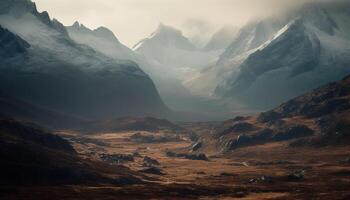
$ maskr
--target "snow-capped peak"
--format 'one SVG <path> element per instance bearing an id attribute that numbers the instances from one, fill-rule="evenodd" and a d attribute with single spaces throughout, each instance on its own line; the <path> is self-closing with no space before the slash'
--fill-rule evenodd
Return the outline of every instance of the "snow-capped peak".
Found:
<path id="1" fill-rule="evenodd" d="M 183 35 L 181 31 L 177 29 L 170 26 L 165 25 L 162 23 L 160 23 L 156 30 L 152 33 L 149 37 L 142 40 L 133 47 L 134 52 L 135 51 L 140 51 L 140 49 L 145 47 L 148 46 L 147 48 L 153 46 L 164 46 L 187 50 L 195 50 L 196 48 L 190 41 L 190 40 Z"/>

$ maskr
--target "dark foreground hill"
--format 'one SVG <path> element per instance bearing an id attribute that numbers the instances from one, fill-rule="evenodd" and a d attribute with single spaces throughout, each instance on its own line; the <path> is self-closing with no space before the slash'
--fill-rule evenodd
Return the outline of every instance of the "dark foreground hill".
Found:
<path id="1" fill-rule="evenodd" d="M 262 113 L 258 116 L 244 117 L 240 117 L 224 122 L 216 131 L 214 137 L 217 138 L 218 144 L 221 150 L 232 150 L 243 147 L 278 141 L 291 141 L 291 146 L 301 146 L 305 145 L 310 146 L 345 145 L 349 144 L 350 132 L 350 75 L 339 82 L 332 83 L 289 101 L 272 110 Z"/>
<path id="2" fill-rule="evenodd" d="M 110 167 L 104 164 L 81 159 L 68 141 L 50 133 L 32 124 L 25 124 L 14 120 L 0 119 L 0 157 L 1 161 L 0 170 L 0 185 L 33 185 L 80 184 L 86 184 L 90 183 L 99 184 L 128 184 L 141 182 L 138 178 L 134 177 L 131 171 L 124 167 Z"/>

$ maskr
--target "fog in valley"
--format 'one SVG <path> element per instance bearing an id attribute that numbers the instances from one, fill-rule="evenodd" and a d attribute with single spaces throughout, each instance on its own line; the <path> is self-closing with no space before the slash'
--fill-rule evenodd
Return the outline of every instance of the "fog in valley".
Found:
<path id="1" fill-rule="evenodd" d="M 6 200 L 27 199 L 42 200 L 159 199 L 217 199 L 285 200 L 304 199 L 337 200 L 350 199 L 350 1 L 344 0 L 104 0 L 0 0 L 0 198 Z"/>

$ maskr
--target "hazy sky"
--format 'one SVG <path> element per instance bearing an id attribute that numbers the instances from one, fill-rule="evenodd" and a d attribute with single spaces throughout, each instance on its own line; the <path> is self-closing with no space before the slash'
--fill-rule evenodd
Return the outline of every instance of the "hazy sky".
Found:
<path id="1" fill-rule="evenodd" d="M 304 0 L 34 0 L 37 4 L 39 11 L 47 10 L 52 18 L 56 18 L 66 25 L 72 25 L 76 20 L 91 28 L 96 28 L 99 26 L 105 26 L 111 29 L 116 35 L 120 41 L 130 47 L 143 38 L 147 36 L 154 31 L 160 22 L 183 30 L 184 34 L 188 36 L 192 36 L 200 34 L 205 38 L 214 31 L 225 25 L 232 25 L 239 26 L 256 17 L 269 15 L 273 13 L 279 12 L 297 5 Z"/>

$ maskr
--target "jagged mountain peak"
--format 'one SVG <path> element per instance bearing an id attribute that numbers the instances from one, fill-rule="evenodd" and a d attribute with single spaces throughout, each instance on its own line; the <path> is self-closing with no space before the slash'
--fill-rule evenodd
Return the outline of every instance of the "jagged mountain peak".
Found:
<path id="1" fill-rule="evenodd" d="M 222 64 L 235 57 L 245 52 L 249 51 L 258 47 L 268 40 L 272 39 L 275 33 L 283 27 L 284 19 L 278 20 L 271 18 L 267 18 L 269 19 L 257 20 L 249 22 L 246 26 L 242 27 L 235 38 L 220 57 L 218 64 Z"/>
<path id="2" fill-rule="evenodd" d="M 101 26 L 94 30 L 95 33 L 100 36 L 103 37 L 111 39 L 116 40 L 119 42 L 115 35 L 114 34 L 111 30 L 105 27 Z"/>
<path id="3" fill-rule="evenodd" d="M 182 32 L 179 30 L 173 27 L 166 25 L 162 23 L 160 23 L 157 28 L 155 32 L 154 31 L 152 35 L 161 34 L 170 34 L 179 35 L 183 36 Z"/>
<path id="4" fill-rule="evenodd" d="M 147 38 L 142 40 L 132 48 L 136 51 L 143 51 L 140 49 L 147 48 L 151 48 L 168 47 L 175 48 L 192 51 L 196 49 L 195 45 L 191 43 L 189 39 L 185 37 L 181 31 L 177 29 L 167 25 L 160 23 L 156 30 Z"/>
<path id="5" fill-rule="evenodd" d="M 80 23 L 77 21 L 75 21 L 72 26 L 74 28 L 79 28 L 80 27 Z"/>
<path id="6" fill-rule="evenodd" d="M 334 1 L 325 3 L 315 2 L 309 3 L 292 11 L 258 21 L 254 21 L 241 28 L 236 38 L 226 49 L 214 66 L 194 79 L 194 85 L 204 84 L 208 79 L 216 81 L 217 86 L 214 93 L 219 96 L 231 98 L 247 107 L 270 108 L 280 103 L 326 83 L 336 80 L 349 73 L 348 64 L 350 60 L 349 49 L 350 39 L 349 35 L 350 27 L 348 22 L 350 17 L 350 3 Z M 207 85 L 205 89 L 199 88 L 200 91 L 210 90 L 213 86 Z"/>
<path id="7" fill-rule="evenodd" d="M 161 99 L 151 79 L 134 62 L 124 61 L 128 53 L 126 47 L 93 35 L 77 33 L 76 38 L 72 36 L 68 29 L 55 19 L 51 20 L 47 12 L 38 13 L 32 1 L 18 0 L 1 0 L 0 5 L 0 25 L 14 34 L 5 31 L 0 36 L 0 42 L 5 39 L 0 47 L 0 89 L 9 95 L 32 104 L 39 105 L 49 109 L 80 116 L 87 118 L 106 118 L 110 116 L 139 115 L 152 115 L 168 111 Z M 112 34 L 103 27 L 91 33 L 106 34 Z M 89 29 L 78 22 L 74 26 L 88 31 Z M 37 75 L 22 77 L 24 73 L 31 73 Z M 92 47 L 99 45 L 104 52 Z M 24 9 L 26 4 L 31 9 Z M 111 54 L 118 54 L 114 57 L 108 55 Z M 13 4 L 18 1 L 18 5 Z"/>
<path id="8" fill-rule="evenodd" d="M 28 12 L 32 13 L 37 12 L 36 4 L 29 0 L 2 0 L 0 3 L 0 13 L 5 14 L 5 13 L 9 13 L 17 15 L 20 15 L 26 12 Z"/>
<path id="9" fill-rule="evenodd" d="M 83 24 L 77 21 L 71 26 L 67 28 L 73 28 L 78 31 L 84 31 L 89 32 L 93 31 L 91 29 L 87 27 Z"/>
<path id="10" fill-rule="evenodd" d="M 348 16 L 343 7 L 341 13 L 337 7 L 324 6 L 322 3 L 313 3 L 305 5 L 294 13 L 285 25 L 261 45 L 249 52 L 249 56 L 242 63 L 237 66 L 237 71 L 223 85 L 218 87 L 216 91 L 220 93 L 221 88 L 231 88 L 224 93 L 232 97 L 239 98 L 240 94 L 245 103 L 251 101 L 249 105 L 258 105 L 264 108 L 269 108 L 281 102 L 298 95 L 310 89 L 337 79 L 349 72 L 343 63 L 349 63 L 349 43 L 347 24 L 346 20 Z M 254 29 L 258 30 L 265 27 L 264 23 L 258 23 Z M 233 51 L 228 51 L 230 58 L 238 55 Z"/>
<path id="11" fill-rule="evenodd" d="M 77 21 L 71 26 L 67 28 L 71 30 L 83 33 L 91 34 L 97 37 L 103 38 L 103 39 L 115 42 L 120 43 L 116 36 L 114 34 L 111 30 L 105 27 L 101 26 L 95 29 L 91 29 L 86 26 L 85 25 L 80 23 Z"/>
<path id="12" fill-rule="evenodd" d="M 20 17 L 27 13 L 28 13 L 32 14 L 36 16 L 42 21 L 46 24 L 47 24 L 51 21 L 49 15 L 47 11 L 39 12 L 35 3 L 30 0 L 2 0 L 0 3 L 0 14 L 8 14 L 12 15 L 16 17 Z"/>
<path id="13" fill-rule="evenodd" d="M 0 3 L 0 14 L 6 14 L 16 18 L 25 18 L 27 14 L 35 16 L 40 21 L 50 27 L 61 33 L 65 36 L 68 36 L 67 32 L 64 27 L 59 21 L 55 19 L 51 20 L 48 12 L 47 11 L 39 12 L 35 3 L 30 0 L 2 0 Z"/>

